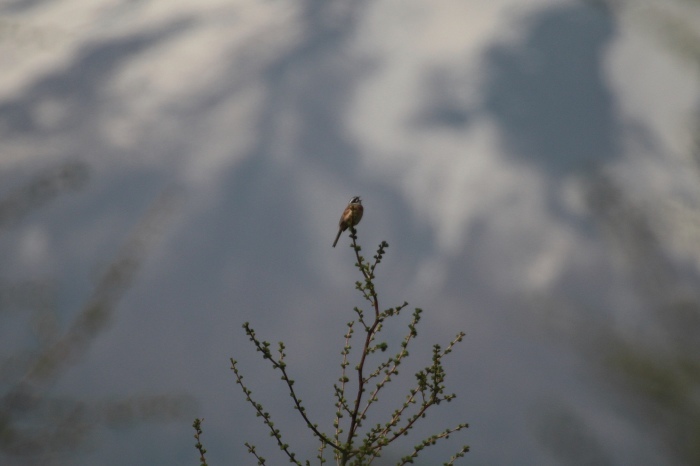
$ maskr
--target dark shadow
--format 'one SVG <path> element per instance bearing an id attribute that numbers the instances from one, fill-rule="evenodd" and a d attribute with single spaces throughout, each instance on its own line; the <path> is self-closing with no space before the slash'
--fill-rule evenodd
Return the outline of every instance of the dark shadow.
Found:
<path id="1" fill-rule="evenodd" d="M 6 14 L 17 14 L 26 12 L 47 2 L 47 0 L 10 0 L 3 5 L 0 11 Z"/>
<path id="2" fill-rule="evenodd" d="M 483 58 L 483 65 L 486 69 L 481 88 L 480 104 L 470 106 L 461 94 L 464 80 L 469 78 L 462 73 L 440 70 L 429 75 L 429 102 L 426 109 L 416 120 L 419 125 L 464 130 L 476 116 L 492 118 L 500 129 L 505 153 L 518 163 L 530 165 L 554 177 L 570 175 L 613 160 L 618 154 L 616 135 L 618 130 L 612 97 L 602 73 L 606 49 L 614 36 L 616 28 L 613 18 L 594 8 L 574 5 L 565 5 L 538 11 L 517 25 L 524 30 L 521 40 L 497 44 L 486 51 Z"/>
<path id="3" fill-rule="evenodd" d="M 543 171 L 556 176 L 566 175 L 599 164 L 608 162 L 618 155 L 616 135 L 618 129 L 614 114 L 612 97 L 603 77 L 604 53 L 615 32 L 614 20 L 598 11 L 580 6 L 563 6 L 542 12 L 530 20 L 524 41 L 518 44 L 497 46 L 486 54 L 486 62 L 488 69 L 484 110 L 492 115 L 502 129 L 508 155 L 520 162 L 535 165 Z"/>

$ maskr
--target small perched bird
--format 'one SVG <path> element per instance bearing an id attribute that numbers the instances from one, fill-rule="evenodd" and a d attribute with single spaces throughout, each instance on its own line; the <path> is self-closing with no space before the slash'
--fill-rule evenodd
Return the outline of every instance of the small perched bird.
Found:
<path id="1" fill-rule="evenodd" d="M 339 229 L 333 245 L 335 247 L 340 237 L 341 233 L 350 227 L 353 227 L 359 223 L 363 215 L 363 207 L 359 196 L 354 196 L 342 214 L 339 223 Z"/>

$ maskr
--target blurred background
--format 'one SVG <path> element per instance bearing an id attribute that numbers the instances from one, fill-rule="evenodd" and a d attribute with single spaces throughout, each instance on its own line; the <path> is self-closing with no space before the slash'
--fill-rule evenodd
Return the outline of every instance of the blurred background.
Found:
<path id="1" fill-rule="evenodd" d="M 256 464 L 242 443 L 255 443 L 271 465 L 286 463 L 235 383 L 228 358 L 236 357 L 250 387 L 300 456 L 312 458 L 317 447 L 291 408 L 285 387 L 247 340 L 240 325 L 249 320 L 262 340 L 286 342 L 290 372 L 313 420 L 330 430 L 345 325 L 364 302 L 353 287 L 358 275 L 346 235 L 331 249 L 340 213 L 352 196 L 361 195 L 366 209 L 358 237 L 368 258 L 382 239 L 391 244 L 377 274 L 381 305 L 389 308 L 406 301 L 425 310 L 403 383 L 412 383 L 415 370 L 428 362 L 433 343 L 445 344 L 461 329 L 467 338 L 447 359 L 447 387 L 459 397 L 430 414 L 414 437 L 389 449 L 380 464 L 392 464 L 424 435 L 464 421 L 471 428 L 426 451 L 416 465 L 442 464 L 465 442 L 472 448 L 460 465 L 696 465 L 700 463 L 700 8 L 698 0 L 181 0 L 1 0 L 0 9 L 0 463 L 50 465 L 198 465 L 191 421 L 202 416 L 209 465 Z M 408 314 L 385 330 L 390 343 L 403 337 Z M 390 410 L 404 394 L 396 381 L 396 398 L 383 398 Z"/>

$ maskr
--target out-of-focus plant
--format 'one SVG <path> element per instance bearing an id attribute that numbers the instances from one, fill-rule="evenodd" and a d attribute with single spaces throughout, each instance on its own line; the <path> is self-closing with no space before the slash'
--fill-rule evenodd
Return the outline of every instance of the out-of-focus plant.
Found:
<path id="1" fill-rule="evenodd" d="M 697 256 L 678 260 L 676 245 L 681 241 L 686 252 L 700 247 L 700 211 L 697 199 L 658 199 L 651 205 L 630 198 L 610 174 L 598 174 L 587 186 L 587 202 L 591 213 L 610 249 L 610 256 L 617 264 L 640 304 L 633 329 L 602 318 L 594 319 L 595 312 L 569 312 L 565 328 L 557 328 L 565 332 L 593 365 L 599 377 L 615 396 L 616 408 L 654 434 L 649 443 L 661 446 L 660 457 L 671 464 L 700 465 L 700 272 L 697 268 Z M 645 30 L 671 53 L 697 70 L 700 66 L 700 0 L 582 0 L 591 5 L 602 8 L 617 20 L 628 21 Z M 611 453 L 603 451 L 598 433 L 573 412 L 561 408 L 544 423 L 543 431 L 555 439 L 547 445 L 563 464 L 613 464 Z M 700 169 L 700 106 L 690 125 L 688 157 Z M 595 446 L 584 450 L 588 453 L 594 450 L 598 462 L 585 462 L 580 445 Z M 556 419 L 564 420 L 558 424 L 570 426 L 569 431 L 551 428 Z M 700 170 L 694 174 L 700 184 Z"/>
<path id="2" fill-rule="evenodd" d="M 601 180 L 591 192 L 590 204 L 621 258 L 626 264 L 637 292 L 647 308 L 650 322 L 636 331 L 617 331 L 610 327 L 602 327 L 594 330 L 597 360 L 607 379 L 629 394 L 636 411 L 655 429 L 674 460 L 682 464 L 700 464 L 700 277 L 697 272 L 684 271 L 674 264 L 664 246 L 664 239 L 652 226 L 647 212 L 623 195 L 610 181 Z"/>
<path id="3" fill-rule="evenodd" d="M 15 328 L 6 324 L 15 317 L 29 315 L 30 337 L 22 341 L 26 348 L 11 348 L 9 354 L 0 354 L 0 462 L 51 464 L 55 458 L 77 453 L 99 425 L 120 425 L 147 420 L 169 420 L 180 418 L 192 403 L 187 395 L 138 395 L 122 399 L 113 399 L 91 402 L 52 394 L 52 387 L 70 367 L 78 363 L 88 350 L 90 345 L 108 326 L 114 315 L 118 301 L 130 287 L 142 262 L 160 234 L 164 222 L 171 213 L 174 199 L 170 193 L 164 193 L 153 204 L 126 240 L 115 258 L 98 279 L 91 296 L 66 328 L 61 329 L 53 301 L 51 287 L 43 280 L 16 283 L 4 276 L 0 284 L 0 319 L 5 321 L 4 328 Z M 81 188 L 88 179 L 88 167 L 82 162 L 70 162 L 37 176 L 19 188 L 4 194 L 0 201 L 0 232 L 16 225 L 26 216 L 62 194 Z"/>
<path id="4" fill-rule="evenodd" d="M 576 312 L 576 307 L 563 319 L 561 306 L 557 312 L 560 322 L 566 321 L 566 326 L 557 326 L 557 331 L 567 335 L 568 340 L 585 355 L 614 402 L 616 411 L 642 425 L 653 437 L 649 446 L 669 464 L 700 465 L 700 275 L 685 267 L 681 267 L 670 257 L 667 238 L 658 231 L 665 229 L 652 220 L 652 215 L 648 209 L 635 203 L 607 176 L 598 176 L 588 188 L 588 203 L 610 248 L 610 257 L 619 264 L 640 304 L 634 319 L 636 326 L 615 324 L 613 317 L 617 313 Z M 562 405 L 540 416 L 543 420 L 540 437 L 544 445 L 564 464 L 613 464 L 614 450 L 605 448 L 598 432 L 574 411 Z M 597 458 L 587 462 L 583 458 Z"/>

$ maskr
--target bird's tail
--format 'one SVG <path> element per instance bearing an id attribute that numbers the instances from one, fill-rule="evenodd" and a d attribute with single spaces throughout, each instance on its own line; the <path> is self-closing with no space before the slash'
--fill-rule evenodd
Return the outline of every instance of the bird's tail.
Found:
<path id="1" fill-rule="evenodd" d="M 343 230 L 341 229 L 340 228 L 333 244 L 333 247 L 336 247 L 336 245 L 341 235 Z"/>

